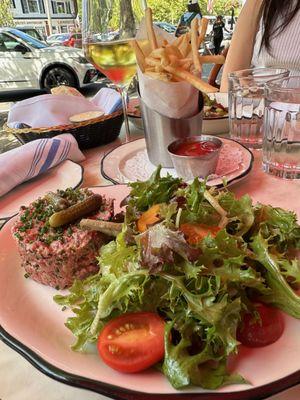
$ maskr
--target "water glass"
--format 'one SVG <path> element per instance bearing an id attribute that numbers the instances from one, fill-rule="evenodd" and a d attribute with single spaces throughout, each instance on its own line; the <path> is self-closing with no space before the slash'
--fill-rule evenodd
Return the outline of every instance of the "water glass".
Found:
<path id="1" fill-rule="evenodd" d="M 266 101 L 265 118 L 265 131 L 263 145 L 263 170 L 271 174 L 282 178 L 291 179 L 300 179 L 300 76 L 295 76 L 289 78 L 277 80 L 267 83 L 265 87 L 265 97 Z"/>
<path id="2" fill-rule="evenodd" d="M 255 68 L 238 71 L 229 74 L 229 112 L 230 134 L 231 138 L 250 148 L 261 148 L 263 140 L 263 132 L 264 110 L 265 106 L 264 97 L 264 87 L 265 83 L 271 80 L 287 77 L 289 75 L 289 71 L 285 69 L 271 68 Z"/>

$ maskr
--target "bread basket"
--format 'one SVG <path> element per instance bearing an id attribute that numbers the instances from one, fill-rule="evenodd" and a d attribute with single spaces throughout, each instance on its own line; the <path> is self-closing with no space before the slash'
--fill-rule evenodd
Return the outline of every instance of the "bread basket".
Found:
<path id="1" fill-rule="evenodd" d="M 106 144 L 115 140 L 119 135 L 124 117 L 121 110 L 112 114 L 74 124 L 70 124 L 66 125 L 40 128 L 29 128 L 21 129 L 9 128 L 6 123 L 4 126 L 4 131 L 12 134 L 23 144 L 27 143 L 33 140 L 44 138 L 51 138 L 60 134 L 69 133 L 73 135 L 77 141 L 80 149 L 86 149 Z"/>

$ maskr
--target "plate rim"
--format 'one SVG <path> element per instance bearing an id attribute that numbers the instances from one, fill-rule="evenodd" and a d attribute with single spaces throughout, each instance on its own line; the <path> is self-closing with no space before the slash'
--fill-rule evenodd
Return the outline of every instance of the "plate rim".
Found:
<path id="1" fill-rule="evenodd" d="M 244 172 L 235 177 L 234 177 L 228 181 L 227 182 L 227 186 L 232 184 L 241 179 L 250 173 L 253 167 L 254 161 L 254 155 L 251 150 L 242 144 L 235 140 L 230 138 L 225 138 L 221 136 L 217 135 L 214 135 L 222 140 L 223 139 L 231 141 L 236 143 L 246 150 L 249 153 L 250 157 L 250 161 L 248 166 Z M 115 185 L 124 184 L 121 182 L 119 182 L 114 179 L 113 178 L 108 176 L 104 170 L 104 164 L 106 159 L 112 152 L 121 147 L 137 141 L 140 140 L 145 140 L 144 136 L 143 138 L 138 138 L 126 143 L 123 143 L 107 152 L 102 158 L 100 164 L 100 175 L 105 179 L 109 181 Z M 215 185 L 212 187 L 220 188 L 224 187 L 223 186 L 222 182 L 221 184 Z"/>
<path id="2" fill-rule="evenodd" d="M 47 172 L 54 168 L 59 167 L 63 162 L 68 161 L 80 167 L 80 178 L 79 182 L 72 188 L 74 189 L 78 188 L 82 183 L 84 178 L 84 168 L 81 164 L 70 159 L 65 159 L 60 163 L 47 170 Z M 20 212 L 18 211 L 12 215 L 0 217 L 0 221 L 7 221 L 15 216 Z M 20 183 L 20 185 L 24 183 L 25 184 L 30 182 L 32 180 L 28 180 L 30 181 L 27 181 Z M 33 179 L 39 177 L 37 176 L 35 177 L 31 179 Z M 13 191 L 14 189 L 14 188 L 10 190 Z M 5 195 L 10 193 L 9 192 L 5 194 Z M 15 186 L 18 187 L 19 185 Z M 0 230 L 2 229 L 1 227 Z"/>
<path id="3" fill-rule="evenodd" d="M 229 392 L 222 392 L 218 393 L 214 392 L 194 393 L 169 393 L 171 394 L 159 393 L 155 394 L 137 391 L 110 384 L 100 381 L 73 374 L 55 366 L 45 360 L 31 349 L 12 336 L 0 325 L 0 340 L 9 347 L 18 353 L 40 372 L 57 381 L 66 384 L 70 386 L 89 390 L 96 393 L 101 394 L 113 399 L 122 400 L 156 400 L 259 400 L 279 393 L 295 386 L 300 383 L 300 370 L 293 373 L 276 381 L 254 388 L 247 389 L 243 391 Z"/>
<path id="4" fill-rule="evenodd" d="M 293 387 L 300 383 L 300 369 L 291 374 L 272 382 L 256 387 L 234 392 L 222 392 L 218 393 L 214 392 L 194 393 L 157 393 L 155 394 L 128 389 L 97 380 L 70 373 L 56 366 L 45 360 L 34 351 L 18 340 L 5 330 L 0 323 L 0 340 L 10 348 L 18 353 L 40 372 L 57 381 L 66 384 L 70 386 L 89 390 L 96 393 L 101 394 L 113 399 L 122 400 L 217 400 L 256 400 L 265 398 L 276 394 Z M 122 186 L 129 186 L 126 184 L 121 184 L 117 185 L 98 185 L 90 186 L 90 188 L 100 188 Z M 0 228 L 0 233 L 8 222 L 16 216 L 16 214 L 6 220 Z"/>

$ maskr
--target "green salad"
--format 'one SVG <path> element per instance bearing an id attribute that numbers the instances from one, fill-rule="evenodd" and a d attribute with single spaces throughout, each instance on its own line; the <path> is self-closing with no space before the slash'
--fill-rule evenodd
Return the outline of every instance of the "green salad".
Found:
<path id="1" fill-rule="evenodd" d="M 99 273 L 84 280 L 75 282 L 66 296 L 56 295 L 55 301 L 65 307 L 69 307 L 75 314 L 65 322 L 76 338 L 73 350 L 82 351 L 88 343 L 97 341 L 99 335 L 111 321 L 128 313 L 156 313 L 164 322 L 164 355 L 156 365 L 177 390 L 193 384 L 209 389 L 215 389 L 227 384 L 246 382 L 242 376 L 230 373 L 227 367 L 228 356 L 238 353 L 240 342 L 238 333 L 243 327 L 244 316 L 252 316 L 251 324 L 262 325 L 255 304 L 261 303 L 271 308 L 276 308 L 296 318 L 300 318 L 300 298 L 296 293 L 300 278 L 300 266 L 295 251 L 300 248 L 300 227 L 293 212 L 261 204 L 253 205 L 251 198 L 247 195 L 237 199 L 234 194 L 225 188 L 221 190 L 210 188 L 196 178 L 189 186 L 180 179 L 169 176 L 160 178 L 160 167 L 147 182 L 130 183 L 131 191 L 127 204 L 122 232 L 114 240 L 102 247 L 98 260 L 100 268 Z M 118 352 L 118 347 L 109 346 L 112 351 Z"/>

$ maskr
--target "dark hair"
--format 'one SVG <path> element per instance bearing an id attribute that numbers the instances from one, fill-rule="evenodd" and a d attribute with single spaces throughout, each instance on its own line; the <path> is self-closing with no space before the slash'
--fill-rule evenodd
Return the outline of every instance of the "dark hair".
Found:
<path id="1" fill-rule="evenodd" d="M 201 15 L 201 12 L 200 7 L 198 3 L 192 3 L 194 4 L 189 4 L 188 3 L 187 8 L 189 12 L 193 12 Z"/>
<path id="2" fill-rule="evenodd" d="M 300 8 L 300 0 L 263 0 L 261 7 L 260 14 L 262 17 L 264 31 L 262 39 L 261 48 L 265 47 L 270 54 L 271 52 L 271 46 L 270 42 L 272 37 L 275 37 L 283 31 L 293 19 L 299 10 Z M 280 20 L 279 25 L 277 22 Z"/>

